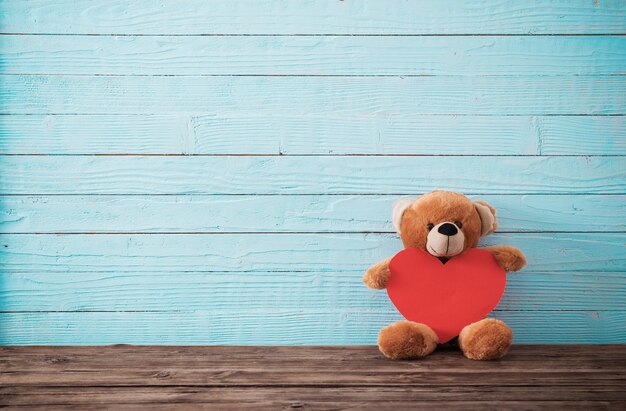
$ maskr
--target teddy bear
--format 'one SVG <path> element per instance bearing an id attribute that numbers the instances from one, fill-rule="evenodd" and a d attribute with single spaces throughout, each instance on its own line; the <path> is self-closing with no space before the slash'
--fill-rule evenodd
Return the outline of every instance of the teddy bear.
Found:
<path id="1" fill-rule="evenodd" d="M 414 200 L 402 200 L 395 205 L 392 212 L 392 222 L 401 239 L 405 249 L 417 248 L 437 258 L 444 264 L 453 258 L 477 246 L 480 237 L 493 233 L 497 229 L 496 210 L 484 201 L 473 201 L 462 194 L 448 191 L 436 190 L 421 196 Z M 383 327 L 378 336 L 378 346 L 383 355 L 391 359 L 413 359 L 422 358 L 432 353 L 439 344 L 438 336 L 429 325 L 405 320 Z M 513 341 L 512 330 L 502 321 L 491 318 L 485 318 L 465 326 L 458 335 L 458 346 L 467 358 L 475 360 L 489 360 L 501 358 L 506 354 Z M 526 258 L 520 250 L 511 246 L 499 245 L 479 248 L 490 252 L 498 266 L 506 272 L 518 271 L 526 265 Z M 385 289 L 391 275 L 390 258 L 373 265 L 364 275 L 363 280 L 366 286 L 373 289 Z"/>

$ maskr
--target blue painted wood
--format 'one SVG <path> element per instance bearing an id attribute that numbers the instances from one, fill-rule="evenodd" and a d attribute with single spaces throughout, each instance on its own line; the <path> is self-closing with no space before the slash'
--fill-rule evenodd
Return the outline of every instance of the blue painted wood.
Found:
<path id="1" fill-rule="evenodd" d="M 308 114 L 369 116 L 374 115 L 472 114 L 497 115 L 593 114 L 598 115 L 626 114 L 626 76 L 476 76 L 390 77 L 362 77 L 220 76 L 216 77 L 178 76 L 163 77 L 147 76 L 97 76 L 52 76 L 12 75 L 0 77 L 0 114 L 170 114 L 247 115 L 253 113 L 270 117 L 276 113 L 294 115 Z"/>
<path id="2" fill-rule="evenodd" d="M 442 187 L 475 194 L 497 206 L 504 232 L 487 238 L 484 244 L 516 244 L 530 257 L 527 269 L 510 277 L 509 288 L 495 315 L 513 326 L 517 342 L 572 343 L 626 342 L 624 196 L 626 184 L 626 88 L 624 40 L 626 29 L 626 5 L 620 1 L 539 0 L 530 4 L 510 0 L 413 2 L 240 0 L 223 1 L 9 0 L 0 2 L 0 258 L 0 344 L 103 344 L 107 343 L 202 344 L 372 344 L 380 327 L 400 318 L 382 292 L 366 290 L 359 279 L 368 265 L 401 249 L 389 225 L 389 206 L 400 196 Z M 174 156 L 170 154 L 227 155 L 221 156 Z"/>
<path id="3" fill-rule="evenodd" d="M 603 154 L 626 155 L 626 122 L 624 116 L 607 117 L 578 116 L 580 117 L 538 117 L 539 146 L 538 153 L 544 155 L 577 154 Z"/>
<path id="4" fill-rule="evenodd" d="M 609 33 L 622 34 L 626 31 L 626 6 L 622 1 L 598 0 L 536 0 L 532 2 L 522 2 L 514 0 L 473 0 L 403 1 L 395 0 L 382 2 L 363 0 L 336 1 L 318 0 L 299 2 L 287 0 L 216 0 L 209 2 L 202 0 L 164 0 L 157 2 L 149 0 L 130 1 L 124 0 L 3 0 L 0 18 L 2 32 L 24 33 L 157 34 L 351 34 L 464 34 L 482 33 L 505 34 Z"/>
<path id="5" fill-rule="evenodd" d="M 224 234 L 79 234 L 69 235 L 4 234 L 0 242 L 0 258 L 3 262 L 4 270 L 18 272 L 55 272 L 104 271 L 114 273 L 124 272 L 209 271 L 274 271 L 279 272 L 308 271 L 319 272 L 364 271 L 374 263 L 394 255 L 403 248 L 397 235 L 368 233 L 319 233 L 297 234 L 290 233 Z M 625 233 L 503 233 L 487 236 L 481 245 L 510 244 L 522 249 L 530 262 L 523 272 L 620 272 L 626 270 L 626 256 L 624 249 Z"/>
<path id="6" fill-rule="evenodd" d="M 251 114 L 193 115 L 22 115 L 0 116 L 0 153 L 5 154 L 277 154 L 450 154 L 529 155 L 533 154 L 556 155 L 626 155 L 626 116 L 473 116 L 427 115 L 414 116 L 382 115 L 355 116 L 336 114 L 287 114 L 275 113 L 270 116 Z M 462 135 L 463 144 L 458 143 Z"/>
<path id="7" fill-rule="evenodd" d="M 144 233 L 183 232 L 381 232 L 392 233 L 391 210 L 400 197 L 395 195 L 214 195 L 119 196 L 111 195 L 81 196 L 68 195 L 56 196 L 21 196 L 5 195 L 0 204 L 0 233 L 111 233 L 140 232 Z M 556 232 L 579 232 L 626 231 L 626 196 L 620 195 L 477 195 L 472 197 L 489 203 L 497 209 L 499 232 L 551 231 Z"/>
<path id="8" fill-rule="evenodd" d="M 234 136 L 224 136 L 226 141 L 221 141 L 221 136 L 214 138 L 207 133 L 197 133 L 192 125 L 193 118 L 186 115 L 111 115 L 97 116 L 53 115 L 44 116 L 27 114 L 0 116 L 0 154 L 123 154 L 127 153 L 148 154 L 183 154 L 201 151 L 219 153 L 238 153 L 247 145 L 250 153 L 262 152 L 273 153 L 278 152 L 278 142 L 269 140 L 265 143 L 260 139 L 253 139 L 248 145 L 240 138 L 236 140 Z M 226 147 L 220 150 L 216 147 Z"/>
<path id="9" fill-rule="evenodd" d="M 0 193 L 5 194 L 309 194 L 404 194 L 441 189 L 464 192 L 468 194 L 490 194 L 551 193 L 572 194 L 603 193 L 624 194 L 626 179 L 626 161 L 620 156 L 588 157 L 529 157 L 505 156 L 489 157 L 473 156 L 451 157 L 444 156 L 388 157 L 351 156 L 347 157 L 287 156 L 102 156 L 5 156 L 0 159 L 0 167 L 7 171 L 0 183 Z"/>
<path id="10" fill-rule="evenodd" d="M 580 75 L 620 74 L 626 64 L 626 37 L 618 36 L 498 36 L 425 37 L 337 36 L 274 36 L 160 37 L 62 36 L 23 35 L 5 37 L 0 44 L 0 63 L 5 74 L 24 74 L 175 75 L 464 75 Z"/>
<path id="11" fill-rule="evenodd" d="M 120 311 L 231 310 L 235 312 L 243 310 L 312 310 L 322 307 L 332 307 L 338 310 L 373 310 L 385 312 L 393 311 L 393 307 L 385 291 L 373 291 L 366 288 L 362 282 L 363 271 L 332 272 L 248 272 L 244 273 L 222 272 L 128 272 L 118 273 L 90 272 L 68 273 L 61 276 L 55 273 L 4 273 L 0 293 L 0 311 Z M 620 273 L 534 273 L 508 274 L 506 291 L 497 311 L 606 310 L 626 311 L 626 278 Z"/>
<path id="12" fill-rule="evenodd" d="M 297 345 L 374 344 L 380 328 L 402 318 L 393 310 L 339 310 L 331 307 L 312 310 L 232 310 L 145 312 L 82 312 L 0 313 L 0 323 L 3 327 L 0 337 L 0 344 L 17 344 L 96 345 L 122 343 L 143 344 L 188 344 L 195 345 L 218 344 L 245 345 Z M 491 314 L 505 321 L 513 328 L 515 343 L 534 343 L 538 341 L 556 344 L 579 343 L 625 343 L 626 325 L 624 318 L 626 311 L 504 311 Z"/>

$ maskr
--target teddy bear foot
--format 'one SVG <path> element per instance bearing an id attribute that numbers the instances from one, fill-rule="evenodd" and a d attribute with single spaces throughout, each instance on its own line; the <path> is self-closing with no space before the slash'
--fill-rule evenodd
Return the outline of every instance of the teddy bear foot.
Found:
<path id="1" fill-rule="evenodd" d="M 498 319 L 487 318 L 464 327 L 460 334 L 458 339 L 460 347 L 466 357 L 475 360 L 489 360 L 498 359 L 504 356 L 508 351 L 512 343 L 513 334 L 511 329 L 503 322 Z"/>
<path id="2" fill-rule="evenodd" d="M 378 338 L 378 346 L 380 350 L 387 358 L 394 359 L 413 359 L 425 357 L 434 351 L 438 342 L 438 338 L 434 331 L 426 325 L 409 321 L 400 321 L 381 329 Z"/>

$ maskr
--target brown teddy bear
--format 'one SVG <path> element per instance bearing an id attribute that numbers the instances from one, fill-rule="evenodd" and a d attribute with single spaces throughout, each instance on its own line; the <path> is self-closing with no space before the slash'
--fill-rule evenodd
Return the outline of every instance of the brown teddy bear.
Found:
<path id="1" fill-rule="evenodd" d="M 394 208 L 392 214 L 393 223 L 406 249 L 417 248 L 439 259 L 444 264 L 451 258 L 477 246 L 480 237 L 493 233 L 497 227 L 495 208 L 482 201 L 472 201 L 462 194 L 445 191 L 434 191 L 423 195 L 415 200 L 401 200 Z M 428 325 L 409 321 L 400 321 L 383 328 L 379 333 L 378 344 L 380 351 L 388 358 L 399 359 L 422 358 L 433 352 L 439 343 L 437 335 Z M 496 319 L 486 318 L 463 327 L 458 336 L 458 344 L 466 357 L 475 360 L 487 360 L 500 358 L 505 355 L 512 343 L 512 331 L 505 323 Z M 524 254 L 517 248 L 510 246 L 490 246 L 481 249 L 489 251 L 495 258 L 497 265 L 507 272 L 520 270 L 527 263 Z M 390 258 L 376 264 L 367 271 L 363 279 L 368 288 L 384 290 L 391 275 L 389 267 Z"/>

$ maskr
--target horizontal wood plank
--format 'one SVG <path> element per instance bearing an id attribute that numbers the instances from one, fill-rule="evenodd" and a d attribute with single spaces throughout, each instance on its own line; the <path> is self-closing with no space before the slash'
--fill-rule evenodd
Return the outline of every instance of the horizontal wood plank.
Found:
<path id="1" fill-rule="evenodd" d="M 246 133 L 244 137 L 250 136 L 250 144 L 246 145 L 242 138 L 235 139 L 232 133 L 224 135 L 224 139 L 211 133 L 196 132 L 192 122 L 195 118 L 185 115 L 93 115 L 84 116 L 64 115 L 10 115 L 0 116 L 0 154 L 123 154 L 127 153 L 148 154 L 193 154 L 202 152 L 218 154 L 242 152 L 243 147 L 249 147 L 249 153 L 261 153 L 274 154 L 278 152 L 278 141 L 264 141 Z"/>
<path id="2" fill-rule="evenodd" d="M 204 347 L 130 346 L 119 345 L 104 347 L 0 347 L 0 361 L 5 372 L 0 374 L 0 397 L 5 406 L 16 407 L 68 409 L 102 406 L 118 409 L 153 409 L 157 407 L 184 407 L 188 409 L 289 409 L 298 408 L 333 409 L 431 409 L 435 407 L 449 409 L 551 409 L 563 407 L 583 410 L 617 408 L 626 398 L 623 388 L 624 366 L 624 347 L 617 345 L 590 346 L 514 345 L 505 358 L 496 363 L 468 361 L 455 348 L 440 348 L 432 355 L 419 361 L 388 361 L 373 346 L 329 347 L 260 347 L 222 346 Z"/>
<path id="3" fill-rule="evenodd" d="M 183 114 L 226 115 L 254 113 L 258 116 L 318 114 L 369 116 L 374 115 L 475 114 L 500 115 L 543 115 L 547 114 L 570 115 L 609 115 L 626 113 L 626 76 L 443 76 L 409 77 L 230 76 L 205 77 L 199 76 L 138 76 L 50 76 L 11 75 L 0 77 L 0 114 Z"/>
<path id="4" fill-rule="evenodd" d="M 286 367 L 295 368 L 304 360 L 311 360 L 310 370 L 324 368 L 323 361 L 332 359 L 342 364 L 341 370 L 354 370 L 374 362 L 381 372 L 393 371 L 400 363 L 409 366 L 411 370 L 418 369 L 433 371 L 461 371 L 470 365 L 473 372 L 493 371 L 493 362 L 477 362 L 459 361 L 461 354 L 453 344 L 438 347 L 436 361 L 434 356 L 419 361 L 387 362 L 374 345 L 271 346 L 217 345 L 212 346 L 142 345 L 115 344 L 98 346 L 0 346 L 0 360 L 14 371 L 28 371 L 62 369 L 69 363 L 78 368 L 93 366 L 103 369 L 133 367 L 139 370 L 166 367 L 176 357 L 176 365 L 193 369 L 203 369 L 210 365 L 231 366 L 235 369 L 260 368 L 258 362 L 270 358 Z M 562 370 L 572 372 L 583 370 L 589 371 L 595 365 L 600 372 L 619 369 L 624 358 L 619 345 L 606 345 L 602 347 L 579 344 L 542 344 L 522 345 L 516 344 L 511 348 L 515 355 L 505 356 L 508 365 L 532 372 L 554 370 L 554 365 L 562 361 L 564 356 L 572 356 L 579 360 Z M 127 355 L 137 361 L 136 365 L 127 363 Z M 205 355 L 209 349 L 212 355 Z"/>
<path id="5" fill-rule="evenodd" d="M 306 408 L 343 410 L 353 408 L 382 410 L 391 405 L 402 408 L 419 409 L 440 408 L 444 397 L 445 409 L 480 410 L 502 407 L 517 409 L 517 405 L 524 404 L 527 410 L 541 403 L 548 407 L 591 410 L 611 404 L 617 405 L 626 400 L 619 387 L 595 387 L 588 390 L 572 386 L 552 387 L 548 390 L 535 390 L 532 401 L 528 401 L 529 387 L 506 386 L 482 387 L 422 387 L 353 387 L 347 388 L 313 387 L 252 388 L 246 387 L 89 387 L 39 387 L 29 386 L 0 388 L 0 395 L 7 406 L 104 406 L 149 407 L 185 405 L 185 409 L 194 405 L 224 409 L 247 407 L 258 409 Z"/>
<path id="6" fill-rule="evenodd" d="M 284 195 L 210 195 L 124 196 L 108 195 L 86 196 L 67 195 L 59 196 L 39 196 L 5 195 L 1 198 L 0 233 L 123 233 L 194 232 L 198 233 L 245 232 L 394 232 L 391 222 L 391 211 L 394 204 L 403 197 L 392 195 Z M 470 198 L 486 201 L 497 209 L 499 232 L 527 232 L 531 231 L 574 232 L 626 231 L 626 210 L 623 206 L 626 196 L 620 195 L 475 195 Z"/>
<path id="7" fill-rule="evenodd" d="M 621 1 L 541 0 L 528 3 L 511 0 L 492 1 L 446 0 L 435 2 L 416 2 L 394 1 L 390 4 L 363 0 L 341 1 L 326 1 L 320 0 L 297 3 L 286 0 L 257 0 L 215 1 L 207 8 L 203 0 L 188 0 L 184 2 L 169 0 L 156 3 L 146 0 L 130 2 L 119 0 L 78 1 L 74 0 L 12 0 L 3 2 L 0 26 L 5 33 L 121 34 L 326 34 L 463 34 L 469 33 L 538 34 L 623 33 L 626 29 L 626 7 Z"/>
<path id="8" fill-rule="evenodd" d="M 480 411 L 502 407 L 512 410 L 526 411 L 531 410 L 548 410 L 552 408 L 573 410 L 592 411 L 598 410 L 603 411 L 623 408 L 623 401 L 598 400 L 582 401 L 492 401 L 474 401 L 470 403 L 457 401 L 419 402 L 413 399 L 394 401 L 385 405 L 393 404 L 393 409 L 404 408 L 420 411 L 431 411 L 434 405 L 453 411 Z M 251 411 L 299 408 L 303 407 L 305 403 L 291 400 L 281 401 L 278 396 L 271 399 L 250 403 L 218 403 L 213 406 L 213 402 L 185 403 L 184 407 L 188 410 L 202 410 L 213 409 L 221 411 L 228 410 L 242 411 L 247 410 Z M 324 401 L 319 399 L 306 403 L 312 408 L 319 410 L 333 411 L 340 410 L 352 410 L 356 404 L 359 409 L 381 411 L 381 403 L 353 402 L 344 401 L 340 398 L 328 401 Z M 173 407 L 178 406 L 180 402 L 170 403 L 164 403 L 160 402 L 140 404 L 119 404 L 112 401 L 111 403 L 117 411 L 150 411 L 160 407 Z M 82 409 L 83 405 L 55 405 L 54 408 L 61 411 Z M 44 410 L 49 409 L 51 405 L 34 405 L 27 408 L 35 410 Z M 20 410 L 25 407 L 20 406 L 10 407 L 6 410 Z M 217 391 L 218 395 L 222 391 L 228 391 L 228 387 Z"/>
<path id="9" fill-rule="evenodd" d="M 162 273 L 143 272 L 117 273 L 3 273 L 3 284 L 0 290 L 0 312 L 33 311 L 104 311 L 231 310 L 235 312 L 246 310 L 274 310 L 278 309 L 313 310 L 319 307 L 333 307 L 337 309 L 360 309 L 391 313 L 395 312 L 386 292 L 369 290 L 362 283 L 363 271 L 348 272 L 268 272 L 234 273 L 223 272 L 205 273 L 172 272 Z M 526 273 L 508 275 L 506 291 L 497 311 L 516 310 L 532 311 L 553 310 L 609 310 L 626 311 L 626 278 L 620 273 L 575 273 L 545 274 Z"/>
<path id="10" fill-rule="evenodd" d="M 301 345 L 374 344 L 380 328 L 402 318 L 397 312 L 374 310 L 341 310 L 331 308 L 314 310 L 178 311 L 156 312 L 50 312 L 0 313 L 0 321 L 3 325 L 0 341 L 1 345 L 95 345 L 125 343 L 129 344 L 252 345 Z M 495 312 L 490 314 L 512 326 L 516 343 L 625 343 L 626 324 L 623 320 L 626 312 L 620 311 L 513 311 Z M 249 381 L 248 376 L 225 370 L 215 370 L 215 377 L 205 374 L 207 380 L 213 379 L 216 383 Z M 145 379 L 161 370 L 151 373 L 138 371 L 128 378 L 134 378 L 134 384 L 145 385 Z M 203 371 L 176 372 L 183 380 L 178 382 L 196 380 Z M 106 382 L 118 385 L 130 384 L 133 380 L 116 378 L 112 373 Z M 327 369 L 319 371 L 319 382 L 333 383 Z M 75 372 L 73 382 L 85 381 L 85 372 Z M 593 378 L 606 378 L 596 372 L 588 375 L 590 384 Z M 494 372 L 489 374 L 492 382 L 498 381 L 501 375 Z M 262 372 L 253 374 L 256 382 L 264 380 Z M 550 378 L 550 373 L 543 372 L 535 374 L 539 378 Z M 173 381 L 165 379 L 163 385 L 171 385 Z M 373 374 L 369 368 L 363 378 Z M 289 374 L 296 378 L 298 370 Z M 419 373 L 419 378 L 423 378 L 425 373 Z"/>
<path id="11" fill-rule="evenodd" d="M 309 361 L 308 370 L 322 370 L 327 367 L 324 361 L 336 361 L 342 371 L 350 372 L 374 365 L 382 375 L 395 371 L 400 364 L 412 371 L 422 370 L 434 373 L 468 370 L 474 375 L 494 371 L 494 362 L 471 362 L 463 360 L 458 348 L 453 345 L 439 346 L 433 355 L 418 361 L 387 361 L 375 346 L 334 346 L 330 345 L 318 346 L 199 346 L 137 345 L 117 344 L 101 346 L 0 346 L 0 362 L 13 372 L 51 371 L 55 370 L 96 368 L 105 372 L 111 369 L 133 369 L 140 371 L 173 367 L 200 370 L 210 367 L 229 367 L 234 371 L 264 368 L 262 362 L 270 359 L 275 364 L 286 370 L 301 369 L 303 361 Z M 623 371 L 623 347 L 619 345 L 584 345 L 542 344 L 524 345 L 514 344 L 509 354 L 499 363 L 513 369 L 519 368 L 521 372 L 561 372 L 596 371 L 600 372 Z M 554 366 L 562 363 L 565 357 L 577 359 L 557 371 Z M 132 357 L 136 364 L 129 363 L 128 357 Z M 428 386 L 426 380 L 422 387 Z M 382 387 L 387 384 L 375 384 Z M 506 384 L 510 388 L 516 385 Z"/>
<path id="12" fill-rule="evenodd" d="M 183 234 L 173 235 L 109 234 L 39 235 L 25 234 L 3 235 L 0 244 L 0 257 L 5 271 L 24 272 L 60 272 L 97 271 L 120 272 L 215 271 L 303 271 L 320 272 L 363 271 L 376 262 L 394 255 L 401 250 L 401 242 L 395 234 L 335 234 L 331 233 L 309 234 L 247 234 Z M 506 244 L 517 246 L 526 253 L 529 263 L 523 272 L 620 272 L 626 270 L 626 257 L 623 251 L 624 233 L 599 234 L 583 233 L 513 233 L 509 234 L 495 234 L 484 239 L 481 245 Z"/>
<path id="13" fill-rule="evenodd" d="M 576 36 L 572 37 L 552 36 L 459 36 L 427 37 L 335 36 L 281 37 L 271 36 L 161 37 L 61 36 L 22 35 L 3 37 L 0 48 L 0 63 L 4 74 L 84 75 L 379 75 L 607 75 L 623 73 L 626 62 L 626 36 Z"/>
<path id="14" fill-rule="evenodd" d="M 623 194 L 626 177 L 626 162 L 621 156 L 587 157 L 483 157 L 407 156 L 385 157 L 353 156 L 349 157 L 285 156 L 155 156 L 6 156 L 0 158 L 0 166 L 6 171 L 0 183 L 0 194 L 253 194 L 403 194 L 443 189 L 471 194 L 589 194 Z"/>
<path id="15" fill-rule="evenodd" d="M 294 115 L 276 113 L 272 115 L 122 115 L 22 115 L 0 116 L 0 154 L 282 154 L 323 154 L 327 155 L 364 154 L 453 154 L 526 155 L 535 154 L 558 155 L 626 155 L 626 121 L 624 116 L 463 116 L 429 115 L 415 116 L 373 115 L 365 116 L 300 114 Z M 462 135 L 463 144 L 458 144 Z"/>
<path id="16" fill-rule="evenodd" d="M 544 155 L 579 154 L 586 154 L 590 155 L 597 154 L 626 154 L 626 122 L 624 117 L 591 117 L 587 116 L 571 117 L 558 117 L 538 117 L 539 146 L 538 153 Z"/>

